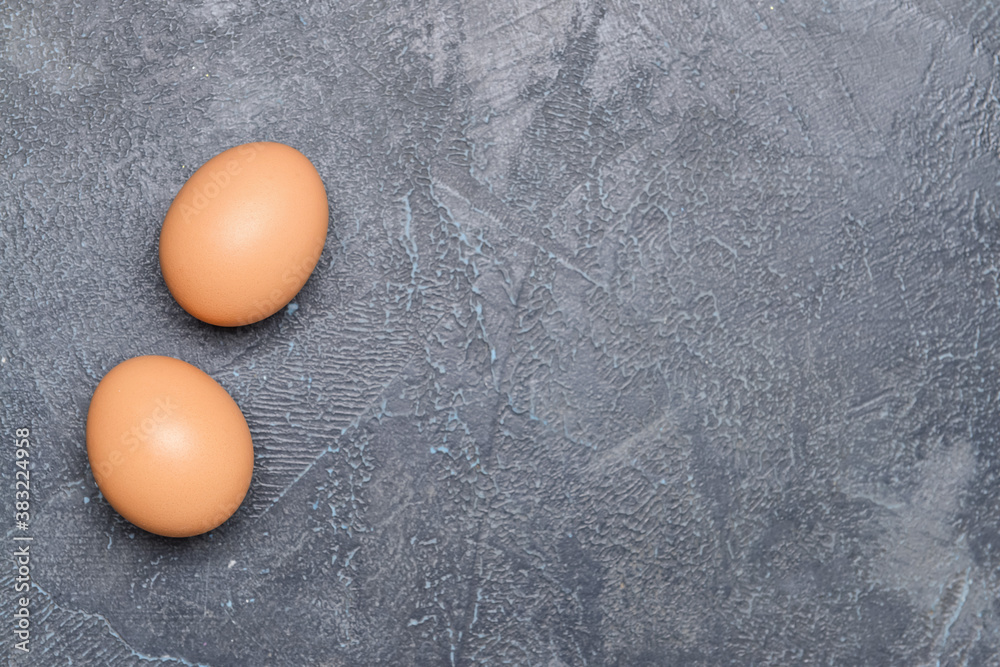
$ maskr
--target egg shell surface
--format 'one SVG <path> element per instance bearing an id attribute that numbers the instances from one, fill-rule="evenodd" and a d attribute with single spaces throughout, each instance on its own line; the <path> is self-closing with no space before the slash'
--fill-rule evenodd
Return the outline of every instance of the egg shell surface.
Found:
<path id="1" fill-rule="evenodd" d="M 200 320 L 219 326 L 241 326 L 264 319 L 287 305 L 303 287 L 319 260 L 328 230 L 329 210 L 326 191 L 319 174 L 307 157 L 292 147 L 271 141 L 239 145 L 215 156 L 196 171 L 181 188 L 166 213 L 159 239 L 159 258 L 162 275 L 172 296 L 189 313 Z"/>
<path id="2" fill-rule="evenodd" d="M 88 458 L 98 486 L 110 505 L 126 519 L 146 531 L 169 537 L 188 537 L 217 528 L 233 514 L 246 496 L 252 477 L 254 454 L 250 430 L 240 408 L 221 385 L 197 367 L 175 358 L 160 356 L 139 356 L 120 363 L 105 375 L 94 392 L 87 415 L 86 434 Z"/>

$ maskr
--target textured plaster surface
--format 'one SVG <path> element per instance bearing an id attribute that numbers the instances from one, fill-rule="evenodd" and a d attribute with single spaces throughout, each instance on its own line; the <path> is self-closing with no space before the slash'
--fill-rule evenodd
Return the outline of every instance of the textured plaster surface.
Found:
<path id="1" fill-rule="evenodd" d="M 0 568 L 0 654 L 19 665 L 617 665 L 1000 665 L 1000 376 L 1000 60 L 1000 5 L 960 0 L 779 0 L 756 2 L 585 0 L 134 3 L 0 2 L 0 466 L 3 552 L 13 553 L 13 429 L 32 428 L 32 641 L 28 656 L 13 650 L 14 567 Z M 202 324 L 183 312 L 165 289 L 157 263 L 158 228 L 175 193 L 197 167 L 225 148 L 255 139 L 290 143 L 312 159 L 329 189 L 331 231 L 317 270 L 290 306 L 262 323 L 230 331 Z M 256 446 L 251 493 L 233 519 L 209 535 L 181 541 L 151 536 L 123 521 L 100 496 L 87 463 L 83 429 L 91 393 L 110 367 L 140 353 L 173 355 L 200 366 L 227 389 L 245 412 Z"/>

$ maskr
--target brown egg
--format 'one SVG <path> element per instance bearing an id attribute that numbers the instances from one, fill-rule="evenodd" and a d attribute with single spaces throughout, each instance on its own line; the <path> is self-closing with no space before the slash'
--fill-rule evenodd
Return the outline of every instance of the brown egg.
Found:
<path id="1" fill-rule="evenodd" d="M 99 488 L 112 507 L 132 523 L 152 533 L 170 537 L 184 537 L 200 534 L 216 528 L 233 514 L 246 495 L 251 481 L 254 457 L 250 432 L 241 410 L 225 389 L 207 374 L 186 362 L 163 356 L 139 356 L 120 363 L 103 378 L 95 390 L 88 413 L 86 431 L 88 457 Z"/>
<path id="2" fill-rule="evenodd" d="M 162 273 L 172 295 L 185 310 L 200 320 L 222 326 L 239 326 L 262 320 L 284 307 L 302 288 L 318 262 L 327 234 L 329 213 L 326 193 L 321 178 L 310 161 L 297 150 L 279 143 L 263 142 L 240 145 L 215 156 L 196 171 L 182 187 L 166 214 L 160 235 L 159 256 Z"/>

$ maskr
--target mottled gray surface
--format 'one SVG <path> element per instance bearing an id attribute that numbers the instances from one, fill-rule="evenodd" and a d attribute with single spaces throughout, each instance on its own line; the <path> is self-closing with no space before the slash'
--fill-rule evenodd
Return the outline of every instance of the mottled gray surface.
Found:
<path id="1" fill-rule="evenodd" d="M 1000 665 L 1000 377 L 1000 159 L 1000 6 L 962 0 L 795 0 L 767 2 L 527 0 L 303 3 L 48 3 L 38 6 L 0 1 L 0 253 L 1 507 L 5 554 L 13 552 L 13 431 L 32 428 L 32 651 L 14 656 L 12 568 L 0 576 L 0 651 L 20 665 L 679 665 Z M 264 139 L 290 143 L 312 158 L 330 191 L 331 233 L 319 267 L 292 306 L 258 325 L 228 331 L 194 321 L 172 300 L 157 269 L 157 232 L 172 197 L 198 165 L 232 144 Z M 116 515 L 98 493 L 85 454 L 85 415 L 97 381 L 120 360 L 149 352 L 182 357 L 218 378 L 245 410 L 258 460 L 250 496 L 232 520 L 208 536 L 176 541 L 143 533 Z"/>

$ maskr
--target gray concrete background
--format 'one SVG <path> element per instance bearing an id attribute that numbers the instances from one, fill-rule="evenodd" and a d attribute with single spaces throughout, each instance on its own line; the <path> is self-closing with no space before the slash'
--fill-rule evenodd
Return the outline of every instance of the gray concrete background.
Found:
<path id="1" fill-rule="evenodd" d="M 1000 468 L 997 359 L 1000 354 L 1000 116 L 1000 8 L 987 1 L 794 0 L 766 2 L 559 0 L 291 3 L 22 3 L 2 2 L 0 77 L 0 342 L 3 550 L 13 553 L 13 431 L 32 428 L 32 644 L 27 657 L 12 653 L 13 569 L 0 576 L 0 653 L 24 665 L 843 665 L 1000 665 Z M 285 141 L 311 157 L 329 189 L 331 232 L 318 269 L 291 306 L 258 325 L 227 331 L 194 321 L 169 297 L 156 263 L 158 228 L 175 193 L 197 166 L 227 147 L 253 140 Z M 149 353 L 177 356 L 205 369 L 228 389 L 248 416 L 258 456 L 251 493 L 232 521 L 208 536 L 175 541 L 147 534 L 117 517 L 98 493 L 86 461 L 84 429 L 90 394 L 106 371 L 128 357 Z"/>

